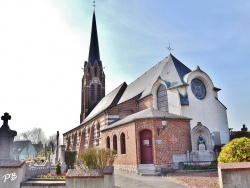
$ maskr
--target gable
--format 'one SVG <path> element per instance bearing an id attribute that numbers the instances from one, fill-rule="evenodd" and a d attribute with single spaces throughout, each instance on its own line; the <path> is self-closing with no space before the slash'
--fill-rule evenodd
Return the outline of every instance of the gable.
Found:
<path id="1" fill-rule="evenodd" d="M 127 87 L 124 93 L 118 103 L 119 104 L 124 102 L 140 94 L 141 94 L 140 100 L 141 99 L 151 94 L 151 90 L 154 84 L 157 80 L 159 78 L 165 82 L 168 87 L 168 89 L 171 88 L 180 86 L 186 84 L 183 79 L 183 78 L 187 73 L 191 72 L 191 70 L 183 64 L 171 54 L 170 55 L 157 64 L 142 75 L 130 84 Z"/>

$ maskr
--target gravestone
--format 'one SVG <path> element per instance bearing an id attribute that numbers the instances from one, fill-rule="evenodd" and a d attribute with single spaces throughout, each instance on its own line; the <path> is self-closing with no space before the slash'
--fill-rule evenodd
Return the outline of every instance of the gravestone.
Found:
<path id="1" fill-rule="evenodd" d="M 13 152 L 13 142 L 14 138 L 17 134 L 17 132 L 10 129 L 8 124 L 8 120 L 12 119 L 11 118 L 11 117 L 8 113 L 4 113 L 4 114 L 5 115 L 1 116 L 1 120 L 3 120 L 3 124 L 1 128 L 0 129 L 0 159 L 14 159 Z"/>
<path id="2" fill-rule="evenodd" d="M 191 132 L 192 152 L 190 153 L 191 157 L 191 161 L 197 162 L 206 161 L 213 161 L 215 160 L 214 156 L 214 152 L 212 149 L 212 145 L 211 134 L 208 128 L 202 125 L 201 122 L 198 122 L 197 126 L 194 127 L 191 131 Z"/>
<path id="3" fill-rule="evenodd" d="M 26 168 L 25 161 L 22 161 L 14 160 L 13 151 L 13 142 L 14 138 L 17 134 L 17 132 L 10 129 L 7 121 L 11 119 L 11 117 L 8 113 L 4 113 L 4 114 L 5 115 L 1 116 L 1 120 L 3 120 L 3 124 L 0 129 L 0 187 L 3 188 L 13 188 L 20 187 L 20 182 L 24 181 L 25 180 Z"/>

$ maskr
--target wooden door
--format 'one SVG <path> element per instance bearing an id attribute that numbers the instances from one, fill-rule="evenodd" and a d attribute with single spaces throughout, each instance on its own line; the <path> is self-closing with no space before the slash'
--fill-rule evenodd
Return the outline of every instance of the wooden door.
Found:
<path id="1" fill-rule="evenodd" d="M 140 132 L 140 136 L 141 150 L 141 164 L 151 164 L 153 163 L 152 146 L 152 132 L 149 130 L 144 130 Z"/>

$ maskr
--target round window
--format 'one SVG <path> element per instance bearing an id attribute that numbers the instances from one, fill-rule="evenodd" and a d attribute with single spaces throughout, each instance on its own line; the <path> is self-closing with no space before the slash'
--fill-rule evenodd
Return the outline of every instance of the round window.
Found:
<path id="1" fill-rule="evenodd" d="M 205 98 L 206 96 L 206 88 L 202 81 L 198 79 L 193 79 L 191 82 L 191 88 L 193 93 L 197 99 L 201 100 Z"/>

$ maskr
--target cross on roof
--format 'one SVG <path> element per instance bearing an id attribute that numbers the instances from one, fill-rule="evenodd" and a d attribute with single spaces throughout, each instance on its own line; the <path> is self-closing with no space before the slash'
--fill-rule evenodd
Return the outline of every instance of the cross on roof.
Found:
<path id="1" fill-rule="evenodd" d="M 8 120 L 12 119 L 11 118 L 11 117 L 6 111 L 2 117 L 1 115 L 1 120 L 3 120 L 3 124 L 6 125 L 8 125 Z"/>
<path id="2" fill-rule="evenodd" d="M 169 45 L 167 48 L 171 54 L 171 50 L 173 50 L 170 46 L 170 42 Z"/>
<path id="3" fill-rule="evenodd" d="M 95 0 L 93 2 L 94 11 L 95 9 L 96 4 L 95 6 Z"/>

